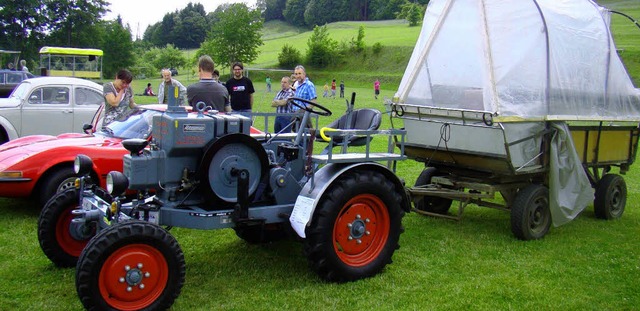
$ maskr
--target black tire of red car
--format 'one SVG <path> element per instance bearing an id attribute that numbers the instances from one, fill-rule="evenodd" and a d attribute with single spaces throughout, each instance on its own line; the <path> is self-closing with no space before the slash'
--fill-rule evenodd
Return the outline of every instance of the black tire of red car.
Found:
<path id="1" fill-rule="evenodd" d="M 43 208 L 38 219 L 38 228 L 37 233 L 40 246 L 47 257 L 58 267 L 75 267 L 79 257 L 82 251 L 92 236 L 95 235 L 95 228 L 78 226 L 72 235 L 70 228 L 71 221 L 74 217 L 70 212 L 78 206 L 78 190 L 74 189 L 69 189 L 55 195 Z"/>
<path id="2" fill-rule="evenodd" d="M 76 288 L 79 299 L 87 310 L 167 310 L 179 295 L 185 280 L 186 267 L 183 253 L 176 239 L 160 226 L 142 221 L 127 221 L 112 226 L 100 231 L 88 244 L 80 256 L 76 270 Z"/>
<path id="3" fill-rule="evenodd" d="M 305 230 L 306 235 L 304 250 L 310 267 L 323 279 L 334 282 L 352 281 L 373 276 L 380 272 L 386 265 L 392 263 L 392 256 L 399 247 L 398 243 L 400 235 L 404 230 L 401 223 L 404 212 L 402 208 L 402 191 L 383 175 L 377 172 L 364 170 L 357 170 L 342 175 L 328 188 L 315 210 L 311 223 Z"/>
<path id="4" fill-rule="evenodd" d="M 8 142 L 8 136 L 3 128 L 0 127 L 0 145 L 5 143 Z"/>
<path id="5" fill-rule="evenodd" d="M 76 178 L 76 175 L 72 167 L 59 167 L 45 173 L 36 186 L 36 198 L 40 206 L 44 206 L 56 193 L 69 189 L 74 188 L 74 182 Z"/>

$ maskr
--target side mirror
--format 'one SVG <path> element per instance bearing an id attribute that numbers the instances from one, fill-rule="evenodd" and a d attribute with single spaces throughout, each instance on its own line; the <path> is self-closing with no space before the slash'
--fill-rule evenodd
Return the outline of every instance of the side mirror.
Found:
<path id="1" fill-rule="evenodd" d="M 84 133 L 89 134 L 90 134 L 90 133 L 93 128 L 94 127 L 90 124 L 87 124 L 85 123 L 82 128 Z"/>

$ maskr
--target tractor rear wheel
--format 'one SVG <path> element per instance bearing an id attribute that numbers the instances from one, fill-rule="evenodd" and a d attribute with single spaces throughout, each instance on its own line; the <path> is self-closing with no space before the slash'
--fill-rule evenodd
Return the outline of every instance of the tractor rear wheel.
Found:
<path id="1" fill-rule="evenodd" d="M 403 215 L 401 189 L 397 189 L 394 184 L 383 175 L 374 171 L 357 170 L 340 176 L 326 191 L 314 212 L 310 226 L 306 228 L 305 250 L 309 263 L 319 276 L 329 281 L 340 282 L 355 280 L 372 276 L 378 273 L 388 264 L 392 262 L 392 255 L 399 246 L 398 241 L 403 230 L 401 222 Z"/>
<path id="2" fill-rule="evenodd" d="M 512 232 L 519 240 L 531 240 L 543 238 L 549 230 L 551 223 L 551 216 L 549 204 L 549 193 L 547 188 L 542 185 L 532 184 L 520 190 L 516 195 L 511 211 L 511 226 Z"/>
<path id="3" fill-rule="evenodd" d="M 43 208 L 38 219 L 38 238 L 40 246 L 47 257 L 58 267 L 75 267 L 77 262 L 78 258 L 90 239 L 95 235 L 95 227 L 72 223 L 73 216 L 71 212 L 78 207 L 78 190 L 74 189 L 69 189 L 55 195 Z"/>
<path id="4" fill-rule="evenodd" d="M 622 177 L 622 176 L 615 174 L 606 174 L 597 184 L 595 194 L 594 207 L 594 211 L 597 218 L 610 220 L 611 219 L 616 219 L 622 217 L 626 204 L 627 190 L 626 183 Z"/>
<path id="5" fill-rule="evenodd" d="M 449 210 L 453 200 L 445 198 L 432 196 L 418 196 L 414 201 L 414 205 L 417 210 L 440 214 L 446 214 Z M 416 187 L 426 185 L 431 183 L 432 177 L 436 176 L 437 169 L 433 167 L 428 168 L 424 169 L 416 180 L 415 185 Z"/>
<path id="6" fill-rule="evenodd" d="M 170 307 L 179 294 L 185 278 L 185 262 L 183 253 L 177 241 L 168 232 L 157 225 L 142 221 L 132 221 L 117 224 L 101 231 L 91 240 L 80 256 L 76 271 L 76 287 L 79 298 L 87 310 L 164 310 Z"/>

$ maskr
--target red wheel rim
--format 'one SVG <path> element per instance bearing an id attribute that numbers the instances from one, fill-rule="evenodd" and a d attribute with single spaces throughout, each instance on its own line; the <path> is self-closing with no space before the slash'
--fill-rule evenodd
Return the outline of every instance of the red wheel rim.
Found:
<path id="1" fill-rule="evenodd" d="M 163 254 L 152 246 L 144 244 L 131 244 L 117 250 L 107 258 L 100 271 L 98 283 L 102 297 L 111 307 L 121 310 L 136 310 L 150 306 L 162 293 L 167 285 L 168 277 L 168 265 Z"/>
<path id="2" fill-rule="evenodd" d="M 369 194 L 361 194 L 348 201 L 342 208 L 335 222 L 333 233 L 333 239 L 334 249 L 339 259 L 346 264 L 352 266 L 363 266 L 368 264 L 377 258 L 384 247 L 387 241 L 390 229 L 390 218 L 386 205 L 377 196 Z"/>
<path id="3" fill-rule="evenodd" d="M 79 257 L 82 251 L 88 243 L 89 239 L 78 240 L 72 236 L 70 232 L 71 228 L 71 221 L 75 217 L 71 212 L 75 209 L 75 205 L 69 207 L 63 211 L 61 217 L 59 217 L 56 223 L 55 231 L 56 239 L 61 249 L 66 253 L 72 256 Z"/>

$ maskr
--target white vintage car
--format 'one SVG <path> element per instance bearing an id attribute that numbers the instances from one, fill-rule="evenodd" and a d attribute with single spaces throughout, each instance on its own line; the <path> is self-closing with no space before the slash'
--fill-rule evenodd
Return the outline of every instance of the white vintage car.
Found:
<path id="1" fill-rule="evenodd" d="M 90 123 L 96 111 L 104 101 L 102 94 L 102 85 L 85 79 L 61 77 L 39 77 L 25 80 L 17 86 L 8 98 L 0 98 L 0 144 L 22 136 L 42 134 L 53 135 L 72 132 L 82 132 L 84 123 Z"/>

